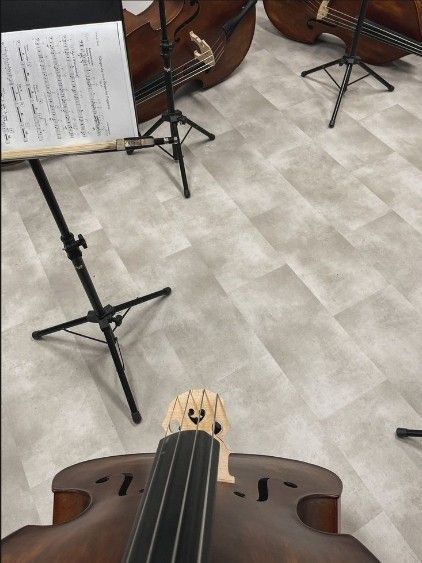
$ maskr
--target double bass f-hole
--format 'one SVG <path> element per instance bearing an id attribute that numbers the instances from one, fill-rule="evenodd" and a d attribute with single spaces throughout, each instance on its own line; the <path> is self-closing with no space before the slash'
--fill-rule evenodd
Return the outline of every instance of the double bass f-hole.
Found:
<path id="1" fill-rule="evenodd" d="M 117 492 L 118 496 L 126 496 L 134 477 L 132 473 L 122 473 L 123 478 L 120 486 Z M 96 484 L 101 484 L 109 481 L 111 476 L 103 476 L 95 481 Z M 143 488 L 138 491 L 142 493 L 144 489 Z"/>

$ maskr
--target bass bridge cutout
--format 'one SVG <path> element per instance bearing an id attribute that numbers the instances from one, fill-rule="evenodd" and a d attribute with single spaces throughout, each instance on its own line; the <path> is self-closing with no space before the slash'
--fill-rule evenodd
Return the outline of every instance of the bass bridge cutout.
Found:
<path id="1" fill-rule="evenodd" d="M 196 414 L 194 409 L 192 408 L 191 407 L 188 411 L 188 416 L 191 421 L 196 425 L 198 424 L 204 419 L 205 415 L 205 411 L 204 409 L 200 409 L 199 414 L 199 418 L 196 416 L 194 415 Z"/>

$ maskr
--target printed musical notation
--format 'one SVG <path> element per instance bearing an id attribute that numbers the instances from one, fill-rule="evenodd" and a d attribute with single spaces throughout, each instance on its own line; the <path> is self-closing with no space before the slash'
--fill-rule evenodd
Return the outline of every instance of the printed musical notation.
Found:
<path id="1" fill-rule="evenodd" d="M 106 23 L 2 33 L 1 56 L 1 107 L 2 151 L 73 145 L 106 141 L 120 138 L 137 136 L 138 132 L 134 107 L 122 26 L 121 22 Z"/>

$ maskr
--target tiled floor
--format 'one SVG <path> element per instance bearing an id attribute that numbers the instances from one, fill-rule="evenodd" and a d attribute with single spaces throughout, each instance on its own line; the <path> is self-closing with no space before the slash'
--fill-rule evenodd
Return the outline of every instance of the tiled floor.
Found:
<path id="1" fill-rule="evenodd" d="M 177 165 L 156 150 L 128 157 L 121 153 L 49 159 L 44 164 L 72 230 L 85 234 L 90 248 L 83 254 L 105 304 L 172 285 L 172 297 L 143 305 L 130 313 L 119 333 L 125 360 L 145 420 L 139 427 L 131 424 L 111 361 L 103 346 L 59 334 L 39 342 L 31 340 L 31 330 L 85 313 L 89 306 L 72 268 L 61 249 L 56 228 L 27 165 L 19 165 L 4 171 L 2 191 L 3 249 L 3 505 L 3 535 L 29 523 L 48 523 L 51 519 L 51 478 L 62 468 L 84 459 L 129 452 L 154 450 L 161 435 L 160 423 L 169 400 L 190 387 L 207 387 L 223 395 L 232 426 L 229 441 L 233 450 L 289 457 L 316 463 L 335 471 L 345 483 L 342 510 L 343 531 L 356 534 L 384 563 L 413 562 L 422 560 L 422 443 L 415 438 L 401 443 L 393 436 L 396 426 L 422 427 L 422 63 L 412 55 L 380 71 L 397 86 L 394 93 L 385 93 L 369 78 L 349 90 L 334 131 L 326 128 L 335 93 L 325 74 L 301 80 L 299 71 L 337 56 L 342 48 L 333 40 L 310 47 L 285 40 L 271 25 L 260 6 L 253 48 L 239 70 L 219 87 L 179 98 L 179 107 L 218 135 L 214 143 L 206 142 L 195 132 L 186 141 L 186 157 L 193 195 L 189 201 L 181 198 Z"/>

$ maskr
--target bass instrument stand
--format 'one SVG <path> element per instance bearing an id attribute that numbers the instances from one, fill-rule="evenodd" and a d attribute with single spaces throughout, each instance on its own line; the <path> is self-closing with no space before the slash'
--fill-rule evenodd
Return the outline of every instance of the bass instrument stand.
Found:
<path id="1" fill-rule="evenodd" d="M 83 261 L 81 247 L 87 249 L 87 244 L 83 236 L 79 234 L 77 240 L 69 230 L 63 215 L 41 163 L 38 159 L 30 159 L 29 163 L 59 230 L 66 254 L 71 261 L 73 265 L 92 307 L 86 316 L 81 317 L 47 328 L 33 332 L 32 337 L 38 341 L 45 336 L 60 331 L 64 331 L 92 340 L 107 344 L 131 412 L 132 420 L 136 423 L 140 423 L 142 419 L 128 381 L 126 375 L 123 359 L 115 332 L 131 308 L 145 302 L 171 293 L 171 289 L 167 287 L 158 291 L 114 306 L 102 304 L 89 273 Z M 69 329 L 87 323 L 97 323 L 102 332 L 105 340 L 101 340 L 69 330 Z M 125 312 L 121 315 L 117 314 L 121 311 Z"/>
<path id="2" fill-rule="evenodd" d="M 172 154 L 161 146 L 159 148 L 179 163 L 180 170 L 185 198 L 190 198 L 190 192 L 186 172 L 182 147 L 184 141 L 192 129 L 195 129 L 204 135 L 210 140 L 215 140 L 215 135 L 211 133 L 187 117 L 179 110 L 175 109 L 171 52 L 173 48 L 173 44 L 169 42 L 167 29 L 167 25 L 165 7 L 165 0 L 159 0 L 160 21 L 161 31 L 161 53 L 163 61 L 165 86 L 167 101 L 167 111 L 163 113 L 156 123 L 142 135 L 147 137 L 153 134 L 163 123 L 169 122 L 171 135 L 175 140 L 172 147 Z M 187 124 L 190 128 L 181 141 L 178 126 Z M 134 151 L 129 150 L 128 155 Z"/>
<path id="3" fill-rule="evenodd" d="M 308 70 L 302 72 L 300 76 L 305 77 L 310 74 L 323 70 L 327 73 L 331 80 L 335 83 L 339 90 L 333 114 L 329 123 L 329 127 L 332 128 L 335 126 L 337 116 L 343 97 L 349 86 L 369 76 L 373 77 L 383 85 L 391 92 L 395 89 L 393 86 L 372 69 L 357 56 L 357 50 L 367 10 L 369 0 L 361 0 L 361 4 L 356 27 L 354 32 L 352 44 L 349 53 L 347 53 L 340 58 Z M 326 69 L 338 64 L 340 67 L 346 65 L 344 77 L 341 86 Z M 354 65 L 360 66 L 367 74 L 351 82 L 350 79 Z"/>

